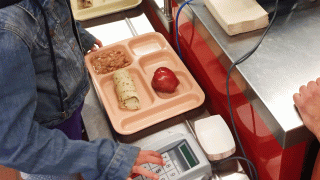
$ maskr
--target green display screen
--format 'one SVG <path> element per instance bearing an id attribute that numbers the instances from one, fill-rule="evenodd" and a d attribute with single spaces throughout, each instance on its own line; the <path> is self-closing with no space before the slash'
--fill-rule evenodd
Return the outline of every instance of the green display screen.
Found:
<path id="1" fill-rule="evenodd" d="M 180 146 L 180 148 L 182 152 L 187 160 L 191 168 L 195 166 L 196 164 L 196 162 L 192 156 L 185 143 L 184 145 Z"/>

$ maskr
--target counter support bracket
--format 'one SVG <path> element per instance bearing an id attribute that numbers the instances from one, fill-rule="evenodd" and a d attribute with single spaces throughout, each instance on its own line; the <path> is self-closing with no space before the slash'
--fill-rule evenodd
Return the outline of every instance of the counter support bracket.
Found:
<path id="1" fill-rule="evenodd" d="M 157 15 L 159 19 L 162 23 L 170 35 L 171 34 L 173 33 L 173 25 L 172 8 L 172 0 L 148 0 L 148 2 L 154 11 L 156 15 Z"/>

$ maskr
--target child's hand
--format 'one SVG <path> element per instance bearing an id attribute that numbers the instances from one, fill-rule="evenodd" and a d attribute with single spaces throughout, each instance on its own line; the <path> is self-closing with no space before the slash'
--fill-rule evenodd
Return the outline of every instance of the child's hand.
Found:
<path id="1" fill-rule="evenodd" d="M 158 180 L 159 178 L 159 177 L 156 173 L 149 171 L 139 165 L 147 163 L 157 164 L 163 166 L 167 163 L 163 160 L 163 159 L 160 153 L 154 151 L 148 150 L 144 150 L 146 151 L 140 151 L 138 155 L 137 159 L 132 169 L 131 175 L 133 173 L 135 173 L 140 174 L 154 180 Z M 130 176 L 127 180 L 132 180 Z"/>
<path id="2" fill-rule="evenodd" d="M 302 119 L 307 128 L 320 140 L 320 78 L 319 78 L 315 81 L 310 81 L 305 87 L 305 85 L 300 87 L 299 92 L 294 94 L 293 97 L 295 104 L 298 109 Z"/>
<path id="3" fill-rule="evenodd" d="M 102 42 L 98 39 L 96 39 L 95 43 L 90 50 L 92 51 L 90 52 L 94 52 L 98 50 L 97 49 L 96 44 L 99 48 L 103 47 Z"/>

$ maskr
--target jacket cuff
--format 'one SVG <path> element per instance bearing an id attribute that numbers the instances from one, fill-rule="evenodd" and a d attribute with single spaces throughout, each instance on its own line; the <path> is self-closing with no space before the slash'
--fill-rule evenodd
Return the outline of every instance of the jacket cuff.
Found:
<path id="1" fill-rule="evenodd" d="M 111 163 L 110 164 L 109 169 L 109 173 L 108 177 L 111 179 L 121 179 L 125 180 L 129 175 L 136 160 L 139 152 L 140 150 L 140 148 L 125 144 L 120 143 L 120 145 L 117 150 L 114 157 L 113 158 Z"/>
<path id="2" fill-rule="evenodd" d="M 96 39 L 92 34 L 88 33 L 85 33 L 87 34 L 81 36 L 81 41 L 80 39 L 82 46 L 82 48 L 86 51 L 84 52 L 88 52 L 91 49 L 94 44 L 96 40 Z"/>

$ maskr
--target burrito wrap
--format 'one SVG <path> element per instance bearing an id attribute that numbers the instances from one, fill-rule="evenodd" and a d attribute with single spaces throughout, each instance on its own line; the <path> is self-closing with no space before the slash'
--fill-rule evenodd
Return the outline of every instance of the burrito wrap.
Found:
<path id="1" fill-rule="evenodd" d="M 128 71 L 128 70 L 122 68 L 117 70 L 116 70 L 113 76 L 113 81 L 115 85 L 115 88 L 119 103 L 119 107 L 121 108 L 125 108 L 133 110 L 136 109 L 140 109 L 140 100 L 138 94 L 136 90 L 135 85 Z"/>
<path id="2" fill-rule="evenodd" d="M 81 3 L 80 7 L 87 8 L 94 6 L 93 5 L 93 0 L 80 0 L 80 5 Z"/>

